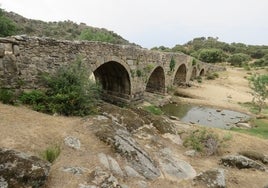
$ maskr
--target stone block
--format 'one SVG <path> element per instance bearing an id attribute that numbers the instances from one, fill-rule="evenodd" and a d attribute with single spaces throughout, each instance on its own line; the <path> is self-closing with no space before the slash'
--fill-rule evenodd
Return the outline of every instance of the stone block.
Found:
<path id="1" fill-rule="evenodd" d="M 13 52 L 15 56 L 19 56 L 20 54 L 20 50 L 18 45 L 14 45 L 13 48 Z"/>
<path id="2" fill-rule="evenodd" d="M 0 44 L 0 58 L 4 57 L 5 53 L 5 45 L 4 44 Z"/>

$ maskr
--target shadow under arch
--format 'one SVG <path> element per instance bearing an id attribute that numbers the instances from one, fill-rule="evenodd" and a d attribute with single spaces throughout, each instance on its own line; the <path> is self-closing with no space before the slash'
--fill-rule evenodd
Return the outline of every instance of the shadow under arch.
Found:
<path id="1" fill-rule="evenodd" d="M 161 66 L 157 66 L 153 71 L 150 76 L 146 86 L 146 90 L 147 92 L 156 93 L 161 93 L 161 94 L 165 93 L 165 77 L 164 70 Z"/>
<path id="2" fill-rule="evenodd" d="M 204 68 L 202 69 L 201 70 L 199 74 L 199 76 L 205 76 L 205 72 Z"/>
<path id="3" fill-rule="evenodd" d="M 126 100 L 130 100 L 131 96 L 131 84 L 129 74 L 125 67 L 119 63 L 115 61 L 111 61 L 104 63 L 98 67 L 95 71 L 93 71 L 96 81 L 96 82 L 100 84 L 102 88 L 102 93 L 103 99 L 113 103 L 122 102 L 129 102 Z"/>
<path id="4" fill-rule="evenodd" d="M 186 83 L 187 69 L 185 64 L 183 64 L 178 67 L 180 68 L 178 68 L 176 73 L 174 79 L 173 85 L 179 85 L 177 86 L 182 85 L 184 85 Z"/>

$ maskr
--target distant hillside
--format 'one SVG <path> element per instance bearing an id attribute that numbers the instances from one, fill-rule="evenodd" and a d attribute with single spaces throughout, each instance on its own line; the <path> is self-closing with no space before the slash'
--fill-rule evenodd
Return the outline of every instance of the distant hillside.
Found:
<path id="1" fill-rule="evenodd" d="M 182 45 L 178 44 L 173 47 L 174 48 L 169 48 L 164 46 L 156 47 L 152 48 L 152 50 L 156 50 L 170 52 L 182 52 L 186 54 L 190 55 L 205 62 L 211 63 L 222 62 L 228 62 L 236 66 L 240 66 L 245 65 L 249 62 L 253 60 L 255 66 L 268 66 L 268 46 L 262 45 L 248 45 L 241 43 L 231 43 L 231 44 L 224 42 L 218 40 L 218 38 L 208 37 L 198 37 L 200 38 L 195 38 L 187 43 Z"/>
<path id="2" fill-rule="evenodd" d="M 8 12 L 1 10 L 4 17 L 8 19 L 13 22 L 16 27 L 16 32 L 11 34 L 21 35 L 19 34 L 26 34 L 32 36 L 46 37 L 50 37 L 58 39 L 73 40 L 84 40 L 97 41 L 108 42 L 116 44 L 130 44 L 128 41 L 112 31 L 102 28 L 97 28 L 89 26 L 83 23 L 78 24 L 69 20 L 68 21 L 52 22 L 46 22 L 38 20 L 28 19 L 24 17 L 13 12 Z M 131 44 L 134 45 L 136 44 Z"/>

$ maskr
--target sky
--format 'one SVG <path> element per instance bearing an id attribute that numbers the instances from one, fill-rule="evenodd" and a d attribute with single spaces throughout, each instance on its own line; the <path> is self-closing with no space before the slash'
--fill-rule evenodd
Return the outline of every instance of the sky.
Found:
<path id="1" fill-rule="evenodd" d="M 184 44 L 196 37 L 218 37 L 220 41 L 229 43 L 234 42 L 241 42 L 246 44 L 259 45 L 268 45 L 268 0 L 131 0 L 41 0 L 1 0 L 0 3 L 1 8 L 7 11 L 12 11 L 28 18 L 46 21 L 59 21 L 70 20 L 78 23 L 85 23 L 91 26 L 107 29 L 113 31 L 129 41 L 140 45 L 146 48 L 151 48 L 157 46 L 162 46 L 173 47 L 177 44 Z"/>

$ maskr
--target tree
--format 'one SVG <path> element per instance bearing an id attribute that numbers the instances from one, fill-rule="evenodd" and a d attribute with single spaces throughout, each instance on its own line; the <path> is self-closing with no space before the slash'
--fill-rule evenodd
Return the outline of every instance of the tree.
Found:
<path id="1" fill-rule="evenodd" d="M 232 55 L 226 60 L 230 63 L 231 63 L 232 66 L 242 66 L 242 63 L 246 63 L 247 62 L 251 59 L 249 55 L 242 53 L 237 53 Z"/>
<path id="2" fill-rule="evenodd" d="M 199 58 L 200 60 L 205 62 L 210 63 L 222 62 L 224 59 L 224 55 L 222 50 L 216 49 L 201 49 L 199 52 L 198 60 Z"/>
<path id="3" fill-rule="evenodd" d="M 268 97 L 268 75 L 258 75 L 256 74 L 249 78 L 249 80 L 251 89 L 253 89 L 253 94 L 252 92 L 253 98 L 252 102 L 258 106 L 258 113 L 261 113 L 262 110 L 265 105 L 265 101 Z"/>

